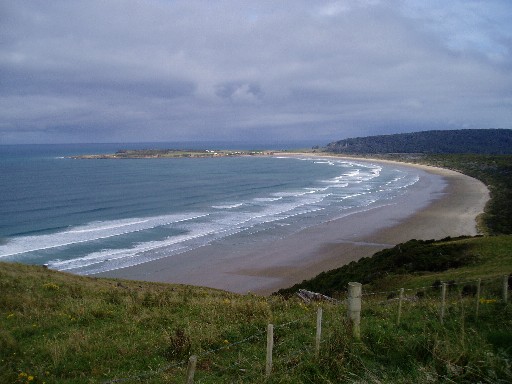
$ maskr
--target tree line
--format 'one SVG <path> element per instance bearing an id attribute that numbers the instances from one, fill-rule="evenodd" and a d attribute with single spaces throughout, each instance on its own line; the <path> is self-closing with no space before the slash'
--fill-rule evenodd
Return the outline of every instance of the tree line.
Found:
<path id="1" fill-rule="evenodd" d="M 508 129 L 463 129 L 461 130 L 437 130 L 397 134 L 350 138 L 329 143 L 324 150 L 331 152 L 351 154 L 403 153 L 454 154 L 512 154 L 512 130 Z"/>

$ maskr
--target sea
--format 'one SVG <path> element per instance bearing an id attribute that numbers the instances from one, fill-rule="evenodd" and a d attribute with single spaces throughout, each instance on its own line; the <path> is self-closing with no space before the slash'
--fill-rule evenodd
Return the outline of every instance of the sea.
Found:
<path id="1" fill-rule="evenodd" d="M 259 147 L 245 143 L 204 143 L 83 144 L 63 145 L 0 145 L 0 261 L 5 261 L 48 266 L 48 268 L 83 275 L 91 275 L 136 265 L 179 254 L 215 243 L 244 247 L 284 237 L 312 226 L 384 205 L 392 204 L 395 199 L 409 190 L 419 179 L 419 170 L 368 161 L 348 160 L 307 156 L 262 156 L 203 158 L 147 159 L 72 159 L 73 155 L 112 153 L 121 149 L 171 148 L 190 149 L 292 149 L 284 145 Z"/>

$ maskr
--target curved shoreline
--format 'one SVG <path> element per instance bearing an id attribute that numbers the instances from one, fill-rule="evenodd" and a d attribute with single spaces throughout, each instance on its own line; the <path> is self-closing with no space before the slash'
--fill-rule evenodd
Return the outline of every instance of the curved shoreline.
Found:
<path id="1" fill-rule="evenodd" d="M 312 227 L 278 240 L 245 248 L 241 246 L 228 248 L 218 244 L 213 244 L 178 255 L 130 267 L 95 275 L 130 279 L 188 284 L 217 288 L 239 293 L 252 292 L 265 295 L 315 276 L 321 272 L 336 268 L 359 258 L 369 256 L 380 250 L 411 239 L 439 239 L 449 236 L 476 235 L 476 217 L 482 212 L 489 197 L 488 189 L 480 181 L 454 171 L 434 167 L 382 160 L 297 153 L 288 156 L 327 157 L 365 162 L 393 164 L 399 167 L 414 167 L 422 171 L 420 181 L 404 195 L 385 205 L 381 205 Z"/>

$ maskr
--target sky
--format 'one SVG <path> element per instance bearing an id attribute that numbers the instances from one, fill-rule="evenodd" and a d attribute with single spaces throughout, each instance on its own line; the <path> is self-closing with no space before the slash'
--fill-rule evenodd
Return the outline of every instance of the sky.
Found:
<path id="1" fill-rule="evenodd" d="M 512 128 L 512 1 L 508 0 L 342 0 L 338 1 L 282 0 L 204 0 L 88 0 L 16 1 L 0 0 L 0 144 L 43 143 L 191 141 L 201 140 L 266 142 L 307 140 L 321 145 L 351 137 L 440 129 L 486 128 Z"/>

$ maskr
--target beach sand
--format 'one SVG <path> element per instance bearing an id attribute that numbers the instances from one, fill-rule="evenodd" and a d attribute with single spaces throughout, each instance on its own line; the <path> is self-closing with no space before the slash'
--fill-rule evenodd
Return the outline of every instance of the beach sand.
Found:
<path id="1" fill-rule="evenodd" d="M 489 197 L 488 189 L 479 181 L 456 172 L 439 168 L 375 160 L 370 162 L 386 162 L 398 167 L 413 166 L 420 169 L 420 180 L 402 196 L 387 203 L 300 231 L 280 239 L 247 246 L 215 243 L 185 253 L 130 267 L 95 275 L 139 280 L 178 283 L 216 288 L 239 293 L 249 292 L 265 295 L 315 276 L 323 271 L 330 270 L 410 239 L 440 239 L 448 236 L 477 235 L 475 218 L 482 212 Z"/>

